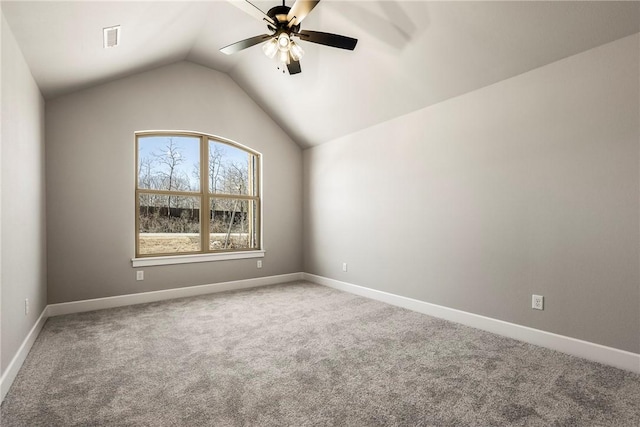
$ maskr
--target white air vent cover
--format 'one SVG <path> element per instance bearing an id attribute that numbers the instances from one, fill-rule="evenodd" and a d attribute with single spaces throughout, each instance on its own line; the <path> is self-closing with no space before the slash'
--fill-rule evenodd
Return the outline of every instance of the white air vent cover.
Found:
<path id="1" fill-rule="evenodd" d="M 121 28 L 120 26 L 114 26 L 112 27 L 108 27 L 103 29 L 103 44 L 104 48 L 110 48 L 118 46 L 120 42 L 120 38 Z"/>

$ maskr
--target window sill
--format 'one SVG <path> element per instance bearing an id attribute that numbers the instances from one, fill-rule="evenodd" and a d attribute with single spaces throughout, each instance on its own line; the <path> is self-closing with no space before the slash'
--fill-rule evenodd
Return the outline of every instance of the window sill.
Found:
<path id="1" fill-rule="evenodd" d="M 219 261 L 239 259 L 262 258 L 265 256 L 265 250 L 256 250 L 254 251 L 242 251 L 236 252 L 214 253 L 187 255 L 165 256 L 142 258 L 135 258 L 131 259 L 132 267 L 139 267 L 180 264 Z"/>

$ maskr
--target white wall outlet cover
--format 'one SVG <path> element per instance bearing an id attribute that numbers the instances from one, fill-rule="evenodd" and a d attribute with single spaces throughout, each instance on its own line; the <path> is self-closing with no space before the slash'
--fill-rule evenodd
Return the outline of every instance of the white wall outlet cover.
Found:
<path id="1" fill-rule="evenodd" d="M 262 268 L 262 260 L 258 260 L 257 263 L 257 268 Z"/>
<path id="2" fill-rule="evenodd" d="M 533 309 L 542 310 L 544 309 L 544 297 L 540 295 L 532 295 L 532 307 Z"/>
<path id="3" fill-rule="evenodd" d="M 136 272 L 136 280 L 140 281 L 143 280 L 144 280 L 144 271 L 141 270 Z"/>

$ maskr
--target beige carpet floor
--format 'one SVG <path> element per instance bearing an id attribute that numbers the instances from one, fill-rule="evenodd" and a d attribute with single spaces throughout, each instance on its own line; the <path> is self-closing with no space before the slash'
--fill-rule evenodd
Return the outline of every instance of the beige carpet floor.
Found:
<path id="1" fill-rule="evenodd" d="M 297 282 L 286 284 L 49 318 L 1 407 L 1 427 L 70 426 L 640 426 L 640 376 L 631 373 L 317 285 Z"/>

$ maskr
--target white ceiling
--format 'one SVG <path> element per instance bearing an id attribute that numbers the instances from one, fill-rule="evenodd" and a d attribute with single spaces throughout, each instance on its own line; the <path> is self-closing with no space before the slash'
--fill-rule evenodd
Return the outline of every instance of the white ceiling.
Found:
<path id="1" fill-rule="evenodd" d="M 226 1 L 174 2 L 160 1 L 118 2 L 72 1 L 24 2 L 1 1 L 2 10 L 40 88 L 46 99 L 177 61 L 187 60 L 227 73 L 302 147 L 313 146 L 516 75 L 591 48 L 640 31 L 640 2 L 542 1 L 461 2 L 393 1 L 343 1 L 323 0 L 303 22 L 302 28 L 346 35 L 360 39 L 353 52 L 302 42 L 305 52 L 301 74 L 290 76 L 277 70 L 275 61 L 264 56 L 259 45 L 227 57 L 217 49 L 239 40 L 267 32 L 266 26 Z M 122 45 L 114 49 L 102 49 L 102 27 L 122 25 Z M 261 0 L 255 2 L 264 12 L 279 2 Z"/>

